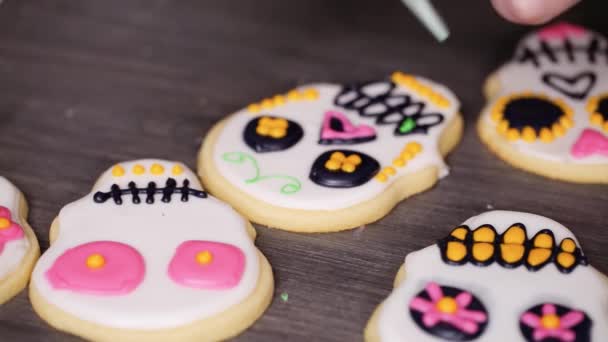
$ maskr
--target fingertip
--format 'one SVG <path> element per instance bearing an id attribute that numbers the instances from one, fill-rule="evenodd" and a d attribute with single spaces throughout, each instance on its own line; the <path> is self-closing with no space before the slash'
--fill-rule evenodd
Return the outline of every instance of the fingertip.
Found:
<path id="1" fill-rule="evenodd" d="M 552 19 L 581 0 L 491 0 L 498 13 L 508 20 L 519 24 L 534 25 L 542 24 Z"/>

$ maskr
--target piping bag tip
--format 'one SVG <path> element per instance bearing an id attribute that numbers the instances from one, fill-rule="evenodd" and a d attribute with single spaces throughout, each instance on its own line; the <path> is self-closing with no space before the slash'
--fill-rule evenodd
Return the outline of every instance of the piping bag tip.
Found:
<path id="1" fill-rule="evenodd" d="M 439 42 L 443 42 L 449 37 L 450 33 L 448 28 L 441 16 L 438 13 L 430 1 L 431 0 L 401 0 L 413 13 L 433 35 Z"/>

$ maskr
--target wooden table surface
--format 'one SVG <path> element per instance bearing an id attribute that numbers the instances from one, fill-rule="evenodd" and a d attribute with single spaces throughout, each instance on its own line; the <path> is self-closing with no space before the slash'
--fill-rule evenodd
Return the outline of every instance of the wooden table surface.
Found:
<path id="1" fill-rule="evenodd" d="M 553 181 L 513 169 L 487 151 L 475 135 L 474 122 L 483 103 L 480 87 L 485 76 L 510 55 L 515 43 L 528 29 L 499 20 L 486 0 L 436 1 L 454 32 L 448 43 L 437 44 L 397 0 L 322 0 L 288 1 L 266 0 L 179 1 L 157 0 L 54 1 L 6 0 L 0 4 L 0 173 L 15 182 L 30 200 L 30 220 L 44 249 L 48 247 L 48 227 L 62 206 L 86 194 L 99 174 L 114 162 L 151 156 L 180 160 L 193 167 L 201 139 L 215 121 L 253 101 L 311 81 L 345 82 L 380 78 L 397 69 L 430 77 L 451 87 L 462 100 L 466 123 L 464 139 L 448 159 L 452 173 L 431 190 L 405 201 L 383 220 L 354 231 L 332 234 L 301 235 L 258 227 L 257 244 L 273 265 L 276 287 L 274 302 L 261 319 L 237 340 L 246 341 L 360 341 L 365 323 L 377 304 L 389 294 L 394 275 L 406 254 L 429 245 L 469 217 L 492 208 L 527 211 L 551 217 L 571 228 L 577 235 L 593 266 L 608 274 L 608 186 L 578 185 Z M 0 340 L 5 341 L 75 341 L 79 339 L 52 330 L 34 314 L 25 292 L 0 307 Z M 587 1 L 565 16 L 606 34 L 608 30 L 603 1 Z M 288 301 L 282 301 L 280 294 L 288 293 Z"/>

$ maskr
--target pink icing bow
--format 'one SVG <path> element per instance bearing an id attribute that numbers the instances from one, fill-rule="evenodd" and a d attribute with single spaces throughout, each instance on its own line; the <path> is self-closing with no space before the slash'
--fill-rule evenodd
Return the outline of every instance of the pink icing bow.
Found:
<path id="1" fill-rule="evenodd" d="M 557 327 L 545 327 L 543 324 L 543 318 L 547 316 L 556 316 L 556 307 L 552 304 L 544 304 L 542 308 L 542 316 L 539 316 L 531 312 L 524 313 L 521 318 L 522 323 L 534 329 L 533 334 L 534 341 L 541 341 L 547 338 L 554 338 L 564 342 L 574 342 L 576 339 L 576 334 L 570 328 L 580 323 L 584 319 L 584 315 L 581 311 L 572 310 L 557 319 L 559 320 Z"/>
<path id="2" fill-rule="evenodd" d="M 538 35 L 540 39 L 545 40 L 562 40 L 569 37 L 579 37 L 585 34 L 587 31 L 585 28 L 565 22 L 561 22 L 553 25 L 548 26 L 538 31 Z"/>
<path id="3" fill-rule="evenodd" d="M 438 305 L 439 301 L 446 298 L 438 284 L 432 282 L 426 285 L 426 291 L 432 300 L 430 301 L 420 297 L 415 297 L 410 303 L 410 308 L 419 312 L 423 313 L 422 321 L 427 328 L 431 328 L 441 322 L 447 323 L 468 334 L 475 334 L 479 329 L 479 323 L 484 323 L 487 319 L 487 315 L 480 311 L 466 309 L 472 302 L 472 295 L 468 292 L 460 292 L 454 299 L 457 304 L 457 309 L 452 313 L 446 313 L 439 310 Z"/>
<path id="4" fill-rule="evenodd" d="M 3 222 L 7 222 L 7 226 L 4 227 L 0 226 L 0 254 L 4 249 L 6 243 L 13 240 L 17 240 L 23 238 L 24 235 L 22 227 L 11 219 L 11 213 L 9 209 L 0 205 L 0 218 Z"/>

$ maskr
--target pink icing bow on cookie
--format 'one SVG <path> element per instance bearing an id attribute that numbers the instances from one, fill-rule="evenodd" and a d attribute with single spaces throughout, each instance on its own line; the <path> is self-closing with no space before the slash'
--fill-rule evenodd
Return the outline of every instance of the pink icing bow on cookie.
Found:
<path id="1" fill-rule="evenodd" d="M 24 235 L 22 227 L 11 219 L 11 213 L 9 209 L 0 205 L 0 254 L 4 249 L 5 244 L 10 241 L 15 240 L 21 239 Z"/>
<path id="2" fill-rule="evenodd" d="M 589 129 L 585 129 L 581 135 L 573 146 L 571 150 L 572 155 L 577 158 L 584 158 L 596 154 L 608 156 L 608 138 L 598 132 L 594 130 Z"/>
<path id="3" fill-rule="evenodd" d="M 473 297 L 469 292 L 463 291 L 453 298 L 448 296 L 444 296 L 442 290 L 438 284 L 431 282 L 426 287 L 426 292 L 432 300 L 430 301 L 421 297 L 415 297 L 410 303 L 410 308 L 416 311 L 423 313 L 422 322 L 427 328 L 431 328 L 441 322 L 445 322 L 466 333 L 471 334 L 475 334 L 479 329 L 479 323 L 483 323 L 487 321 L 487 315 L 480 311 L 466 309 L 471 304 Z"/>
<path id="4" fill-rule="evenodd" d="M 521 318 L 522 323 L 534 329 L 533 336 L 534 341 L 541 341 L 547 338 L 553 338 L 565 342 L 574 342 L 576 339 L 576 333 L 569 329 L 583 321 L 584 315 L 582 312 L 574 310 L 569 311 L 560 317 L 557 314 L 556 306 L 552 304 L 544 304 L 542 308 L 542 316 L 529 312 L 524 313 Z"/>
<path id="5" fill-rule="evenodd" d="M 569 37 L 579 37 L 584 35 L 588 32 L 585 28 L 565 22 L 561 22 L 553 25 L 548 26 L 538 31 L 538 35 L 540 39 L 545 40 L 561 40 L 565 39 Z"/>

